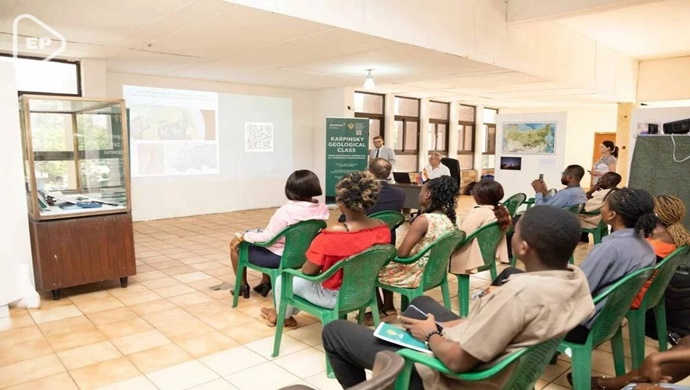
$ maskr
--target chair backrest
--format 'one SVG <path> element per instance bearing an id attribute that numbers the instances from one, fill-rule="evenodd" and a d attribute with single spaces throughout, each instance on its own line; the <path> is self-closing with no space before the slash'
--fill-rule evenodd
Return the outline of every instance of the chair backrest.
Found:
<path id="1" fill-rule="evenodd" d="M 468 236 L 459 244 L 458 248 L 459 248 L 465 245 L 471 245 L 472 240 L 477 239 L 481 254 L 485 264 L 477 269 L 479 271 L 483 271 L 489 268 L 495 261 L 495 257 L 498 245 L 501 239 L 506 233 L 506 231 L 501 230 L 498 222 L 494 222 L 483 226 Z"/>
<path id="2" fill-rule="evenodd" d="M 622 320 L 628 311 L 631 304 L 634 298 L 644 284 L 654 272 L 654 268 L 648 267 L 634 272 L 624 277 L 601 293 L 594 298 L 595 304 L 605 299 L 606 303 L 598 315 L 590 331 L 588 338 L 592 341 L 592 345 L 597 345 L 610 339 L 619 330 Z"/>
<path id="3" fill-rule="evenodd" d="M 546 366 L 555 352 L 562 339 L 563 338 L 555 338 L 530 347 L 526 348 L 522 354 L 516 359 L 517 363 L 512 372 L 512 374 L 502 388 L 505 389 L 516 390 L 533 389 L 537 381 L 544 372 Z"/>
<path id="4" fill-rule="evenodd" d="M 448 272 L 450 257 L 457 246 L 465 238 L 465 233 L 458 230 L 454 230 L 444 234 L 436 240 L 430 244 L 420 253 L 423 256 L 426 252 L 428 255 L 428 260 L 424 268 L 421 285 L 425 291 L 441 284 Z"/>
<path id="5" fill-rule="evenodd" d="M 392 390 L 398 375 L 403 369 L 405 362 L 404 358 L 391 351 L 381 351 L 376 354 L 374 364 L 372 371 L 372 377 L 368 380 L 350 388 L 350 390 Z"/>
<path id="6" fill-rule="evenodd" d="M 285 236 L 285 245 L 280 265 L 282 269 L 293 268 L 300 268 L 306 261 L 306 253 L 308 248 L 313 240 L 320 231 L 327 226 L 326 222 L 322 220 L 306 220 L 287 227 L 277 234 L 278 237 Z"/>
<path id="7" fill-rule="evenodd" d="M 405 220 L 405 218 L 403 214 L 397 211 L 381 211 L 376 213 L 369 215 L 369 217 L 374 219 L 378 219 L 386 223 L 389 227 L 392 230 L 403 224 Z"/>
<path id="8" fill-rule="evenodd" d="M 338 296 L 338 308 L 341 312 L 348 311 L 352 311 L 364 306 L 371 301 L 374 291 L 378 273 L 385 263 L 393 259 L 397 253 L 395 247 L 391 245 L 376 245 L 342 261 L 343 279 Z"/>
<path id="9" fill-rule="evenodd" d="M 659 303 L 664 297 L 665 292 L 675 272 L 678 267 L 688 254 L 690 248 L 686 246 L 683 246 L 678 248 L 659 263 L 655 267 L 656 272 L 653 281 L 649 287 L 644 297 L 645 303 L 644 308 L 650 309 L 658 305 Z"/>
<path id="10" fill-rule="evenodd" d="M 450 174 L 451 177 L 457 180 L 458 187 L 460 187 L 461 181 L 461 173 L 459 161 L 457 159 L 449 158 L 442 158 L 440 162 L 449 168 Z"/>
<path id="11" fill-rule="evenodd" d="M 580 213 L 584 208 L 584 204 L 577 204 L 579 205 L 575 205 L 568 208 L 568 211 L 576 215 L 580 214 Z"/>
<path id="12" fill-rule="evenodd" d="M 503 206 L 507 209 L 511 217 L 515 216 L 516 213 L 519 207 L 525 202 L 527 198 L 526 194 L 522 193 L 518 193 L 513 195 L 507 199 L 503 202 Z"/>

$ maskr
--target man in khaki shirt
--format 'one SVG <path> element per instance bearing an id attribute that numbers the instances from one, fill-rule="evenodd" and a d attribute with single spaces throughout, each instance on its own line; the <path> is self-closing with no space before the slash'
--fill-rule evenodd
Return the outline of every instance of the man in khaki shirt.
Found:
<path id="1" fill-rule="evenodd" d="M 580 235 L 580 227 L 577 218 L 566 210 L 550 207 L 534 207 L 526 212 L 517 225 L 513 240 L 514 253 L 525 265 L 526 273 L 512 275 L 504 284 L 478 300 L 467 318 L 462 319 L 425 295 L 410 302 L 429 315 L 425 321 L 401 317 L 403 325 L 415 338 L 427 342 L 434 355 L 453 371 L 458 373 L 487 368 L 514 351 L 563 335 L 591 316 L 594 307 L 586 279 L 581 271 L 568 265 L 568 260 L 576 246 Z M 364 368 L 373 368 L 375 354 L 382 350 L 398 351 L 400 347 L 374 337 L 371 329 L 346 321 L 336 321 L 326 325 L 322 335 L 324 347 L 338 381 L 345 388 L 351 387 L 365 380 Z M 509 368 L 486 383 L 464 383 L 445 376 L 425 366 L 416 365 L 410 384 L 411 389 L 496 388 L 511 374 Z M 441 322 L 444 329 L 442 333 L 438 332 L 435 321 Z"/>

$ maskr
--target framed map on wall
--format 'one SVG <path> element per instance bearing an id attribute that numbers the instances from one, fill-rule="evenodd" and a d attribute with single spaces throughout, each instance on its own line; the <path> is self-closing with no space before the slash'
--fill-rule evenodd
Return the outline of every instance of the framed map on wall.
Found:
<path id="1" fill-rule="evenodd" d="M 513 123 L 503 123 L 502 153 L 519 154 L 555 154 L 555 144 L 556 122 L 515 122 Z"/>

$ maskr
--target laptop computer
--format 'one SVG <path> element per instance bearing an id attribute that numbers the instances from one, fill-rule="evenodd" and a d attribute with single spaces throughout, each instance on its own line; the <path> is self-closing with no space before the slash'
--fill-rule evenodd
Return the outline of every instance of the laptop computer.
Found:
<path id="1" fill-rule="evenodd" d="M 393 172 L 393 176 L 396 183 L 405 184 L 412 184 L 409 173 L 405 172 Z"/>

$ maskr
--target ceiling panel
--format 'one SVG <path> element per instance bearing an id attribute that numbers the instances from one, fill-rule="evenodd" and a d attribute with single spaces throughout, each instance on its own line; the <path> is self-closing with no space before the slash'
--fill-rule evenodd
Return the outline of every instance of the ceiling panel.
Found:
<path id="1" fill-rule="evenodd" d="M 152 47 L 161 52 L 181 54 L 209 58 L 223 58 L 235 53 L 253 50 L 268 45 L 272 45 L 332 29 L 323 25 L 298 19 L 245 7 L 235 7 L 229 11 L 190 26 L 153 43 Z"/>
<path id="2" fill-rule="evenodd" d="M 206 61 L 198 58 L 134 50 L 127 50 L 121 53 L 107 61 L 107 70 L 113 72 L 158 75 L 166 75 L 176 70 L 182 69 Z"/>

